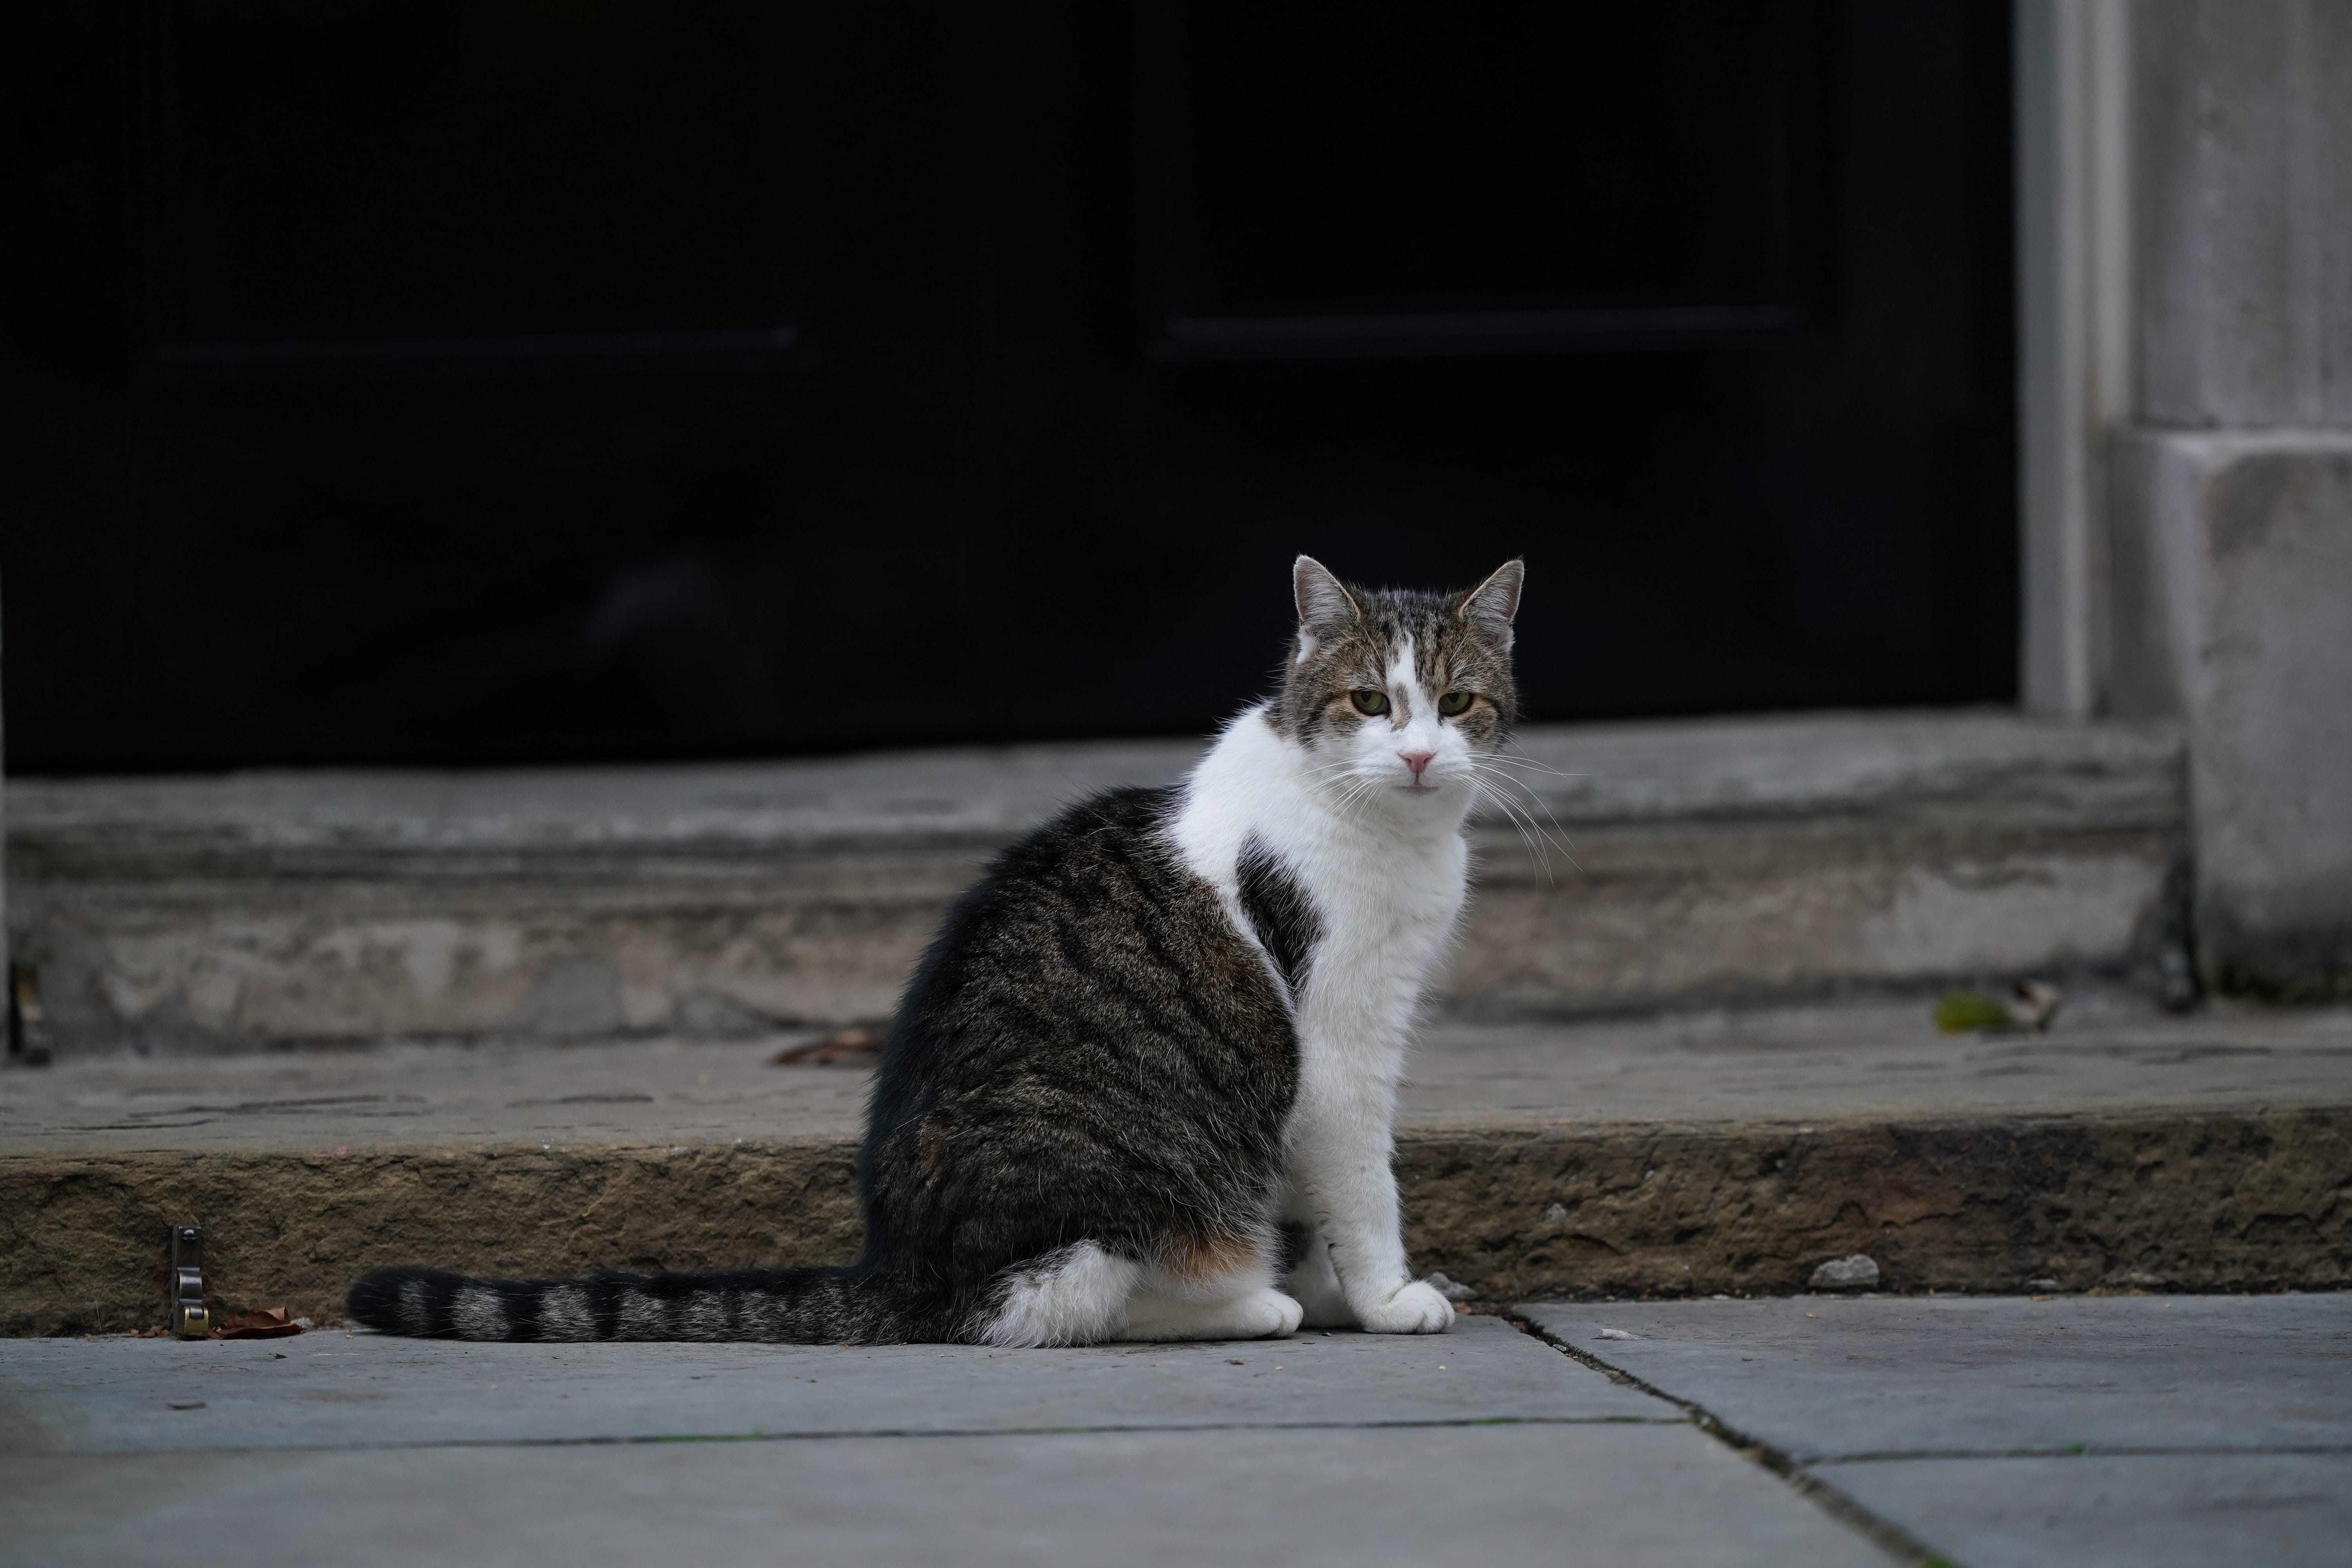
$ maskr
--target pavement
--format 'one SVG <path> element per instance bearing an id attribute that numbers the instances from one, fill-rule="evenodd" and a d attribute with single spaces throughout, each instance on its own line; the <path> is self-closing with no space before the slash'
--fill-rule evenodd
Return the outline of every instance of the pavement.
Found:
<path id="1" fill-rule="evenodd" d="M 0 1342 L 0 1563 L 635 1563 L 667 1556 L 814 1563 L 1319 1563 L 1540 1561 L 1622 1564 L 2336 1564 L 2352 1520 L 2352 1294 L 2251 1297 L 1896 1298 L 1539 1303 L 1465 1320 L 1439 1339 L 1307 1333 L 1288 1341 L 1018 1352 L 939 1346 L 458 1345 L 328 1329 L 280 1341 L 182 1342 L 110 1337 Z"/>
<path id="2" fill-rule="evenodd" d="M 1557 1342 L 1632 1383 L 1675 1399 L 1726 1438 L 1954 1564 L 2341 1564 L 2352 1542 L 2352 1293 L 2243 1297 L 1840 1299 L 1538 1305 L 1524 1315 Z"/>

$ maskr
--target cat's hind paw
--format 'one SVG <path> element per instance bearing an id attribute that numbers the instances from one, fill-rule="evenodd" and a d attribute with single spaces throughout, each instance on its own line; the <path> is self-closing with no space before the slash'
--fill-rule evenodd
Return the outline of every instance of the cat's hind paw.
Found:
<path id="1" fill-rule="evenodd" d="M 1303 1315 L 1301 1304 L 1295 1299 L 1277 1289 L 1269 1289 L 1256 1292 L 1236 1304 L 1243 1325 L 1238 1337 L 1280 1338 L 1289 1336 L 1299 1328 Z"/>
<path id="2" fill-rule="evenodd" d="M 1121 1337 L 1130 1341 L 1230 1340 L 1286 1337 L 1298 1328 L 1302 1312 L 1298 1301 L 1278 1290 L 1269 1288 L 1254 1290 L 1239 1298 L 1206 1302 L 1173 1300 L 1140 1292 L 1128 1302 L 1127 1325 Z"/>

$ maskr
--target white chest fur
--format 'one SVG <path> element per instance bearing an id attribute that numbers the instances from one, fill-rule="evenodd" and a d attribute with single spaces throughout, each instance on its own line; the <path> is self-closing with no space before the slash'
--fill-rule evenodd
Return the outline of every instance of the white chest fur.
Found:
<path id="1" fill-rule="evenodd" d="M 1468 858 L 1461 825 L 1465 803 L 1416 802 L 1411 814 L 1381 810 L 1316 787 L 1316 763 L 1303 749 L 1284 740 L 1253 710 L 1229 726 L 1192 776 L 1173 830 L 1177 845 L 1191 868 L 1221 891 L 1240 931 L 1252 933 L 1239 900 L 1237 868 L 1245 843 L 1256 838 L 1301 882 L 1316 910 L 1319 931 L 1296 1013 L 1302 1040 L 1302 1100 L 1344 1092 L 1352 1100 L 1377 1085 L 1384 1107 L 1392 1092 L 1414 1010 L 1443 958 L 1463 906 Z M 1335 1078 L 1362 1079 L 1348 1093 Z"/>

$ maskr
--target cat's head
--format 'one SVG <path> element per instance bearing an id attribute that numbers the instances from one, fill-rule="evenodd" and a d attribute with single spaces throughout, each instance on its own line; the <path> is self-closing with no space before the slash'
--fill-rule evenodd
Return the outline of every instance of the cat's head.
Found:
<path id="1" fill-rule="evenodd" d="M 1349 796 L 1411 810 L 1415 803 L 1466 805 L 1480 760 L 1499 749 L 1517 716 L 1511 628 L 1520 596 L 1524 563 L 1509 561 L 1474 588 L 1450 594 L 1351 588 L 1310 557 L 1301 555 L 1294 566 L 1294 587 L 1299 619 L 1272 718 L 1278 731 L 1314 755 L 1318 784 Z"/>

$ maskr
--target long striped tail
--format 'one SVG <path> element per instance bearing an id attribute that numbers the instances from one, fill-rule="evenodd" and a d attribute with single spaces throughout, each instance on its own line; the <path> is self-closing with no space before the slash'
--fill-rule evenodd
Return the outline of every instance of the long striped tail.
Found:
<path id="1" fill-rule="evenodd" d="M 351 1316 L 370 1328 L 401 1335 L 478 1341 L 680 1341 L 817 1343 L 938 1342 L 956 1339 L 956 1313 L 940 1293 L 901 1275 L 856 1267 L 643 1275 L 610 1272 L 572 1280 L 499 1280 L 418 1268 L 377 1268 L 352 1286 L 347 1303 Z"/>

